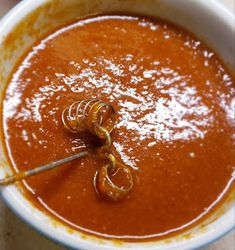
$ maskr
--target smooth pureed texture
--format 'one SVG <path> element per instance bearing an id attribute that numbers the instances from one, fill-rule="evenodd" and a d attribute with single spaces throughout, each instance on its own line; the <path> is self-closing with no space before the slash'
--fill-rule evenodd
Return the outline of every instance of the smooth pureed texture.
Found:
<path id="1" fill-rule="evenodd" d="M 111 104 L 119 114 L 112 136 L 113 142 L 112 152 L 121 163 L 129 166 L 133 169 L 134 185 L 132 192 L 123 200 L 117 203 L 105 201 L 98 197 L 93 187 L 93 176 L 102 163 L 94 154 L 55 170 L 30 178 L 25 184 L 32 201 L 38 206 L 73 227 L 90 233 L 106 237 L 137 240 L 168 235 L 172 232 L 176 232 L 194 223 L 212 210 L 230 189 L 234 179 L 235 155 L 235 88 L 234 81 L 215 54 L 191 35 L 179 28 L 165 22 L 135 17 L 113 15 L 94 17 L 79 21 L 55 32 L 42 41 L 31 50 L 15 71 L 6 91 L 3 109 L 3 130 L 10 161 L 16 170 L 24 170 L 97 146 L 99 142 L 91 135 L 82 133 L 73 135 L 64 129 L 61 119 L 61 112 L 75 101 L 88 98 L 97 98 Z M 120 176 L 115 180 L 120 181 Z"/>

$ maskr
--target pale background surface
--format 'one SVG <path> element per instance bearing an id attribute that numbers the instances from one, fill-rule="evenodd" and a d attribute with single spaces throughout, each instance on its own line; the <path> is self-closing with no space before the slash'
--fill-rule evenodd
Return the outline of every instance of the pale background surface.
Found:
<path id="1" fill-rule="evenodd" d="M 56 245 L 50 241 L 41 236 L 21 221 L 5 206 L 0 199 L 0 250 L 65 250 L 65 248 Z M 235 230 L 229 234 L 218 241 L 205 248 L 200 250 L 235 250 Z M 18 2 L 17 0 L 0 0 L 0 17 L 5 14 L 8 10 Z M 223 3 L 234 13 L 235 7 L 235 0 L 217 0 Z M 182 248 L 178 250 L 183 250 Z"/>

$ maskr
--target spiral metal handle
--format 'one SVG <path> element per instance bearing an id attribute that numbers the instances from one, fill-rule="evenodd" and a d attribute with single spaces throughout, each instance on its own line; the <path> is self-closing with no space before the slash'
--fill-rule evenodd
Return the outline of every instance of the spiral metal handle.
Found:
<path id="1" fill-rule="evenodd" d="M 62 121 L 66 129 L 72 133 L 76 133 L 84 131 L 88 131 L 99 138 L 104 140 L 104 145 L 96 151 L 99 156 L 107 161 L 107 164 L 98 169 L 94 177 L 94 185 L 96 190 L 102 197 L 107 199 L 116 201 L 121 199 L 125 197 L 131 190 L 133 186 L 133 180 L 132 175 L 130 169 L 126 166 L 118 162 L 114 156 L 111 152 L 110 148 L 112 144 L 112 140 L 110 134 L 114 128 L 116 115 L 114 108 L 110 105 L 102 101 L 95 99 L 88 99 L 75 102 L 63 111 L 62 116 Z M 120 170 L 124 174 L 127 185 L 123 186 L 119 186 L 114 183 L 112 179 Z"/>
<path id="2" fill-rule="evenodd" d="M 66 129 L 73 133 L 81 132 L 87 130 L 93 134 L 98 136 L 102 138 L 102 134 L 97 130 L 98 126 L 102 126 L 104 128 L 110 133 L 111 133 L 115 124 L 115 117 L 116 113 L 113 107 L 105 102 L 94 99 L 88 99 L 75 102 L 63 111 L 62 116 L 62 121 Z"/>

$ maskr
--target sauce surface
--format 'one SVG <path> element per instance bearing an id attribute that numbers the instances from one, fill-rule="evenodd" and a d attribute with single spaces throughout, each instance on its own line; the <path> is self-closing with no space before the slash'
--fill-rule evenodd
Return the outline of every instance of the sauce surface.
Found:
<path id="1" fill-rule="evenodd" d="M 93 176 L 102 163 L 93 155 L 76 161 L 49 172 L 28 179 L 24 184 L 35 204 L 74 228 L 105 237 L 129 239 L 141 239 L 168 235 L 192 224 L 211 211 L 231 186 L 234 178 L 235 156 L 235 89 L 234 80 L 215 54 L 189 33 L 173 25 L 163 21 L 131 16 L 106 15 L 79 20 L 57 31 L 35 45 L 19 65 L 12 77 L 7 88 L 3 105 L 3 131 L 10 162 L 17 171 L 29 169 L 78 152 L 94 146 L 94 138 L 88 134 L 74 135 L 67 132 L 61 123 L 61 112 L 77 99 L 97 98 L 112 104 L 118 112 L 118 120 L 112 135 L 113 143 L 112 150 L 119 161 L 133 169 L 134 187 L 131 193 L 121 202 L 108 202 L 97 196 L 93 186 Z"/>

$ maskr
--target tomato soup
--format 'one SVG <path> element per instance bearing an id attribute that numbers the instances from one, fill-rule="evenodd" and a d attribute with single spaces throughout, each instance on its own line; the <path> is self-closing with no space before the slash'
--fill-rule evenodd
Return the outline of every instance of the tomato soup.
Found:
<path id="1" fill-rule="evenodd" d="M 131 169 L 134 181 L 133 189 L 125 198 L 117 202 L 105 200 L 98 196 L 94 188 L 93 181 L 94 175 L 102 163 L 95 153 L 42 174 L 30 178 L 22 183 L 29 198 L 37 207 L 71 227 L 97 236 L 130 240 L 143 240 L 167 236 L 187 228 L 208 215 L 220 203 L 233 186 L 235 162 L 235 87 L 233 77 L 215 53 L 199 40 L 185 30 L 167 22 L 143 17 L 123 15 L 101 15 L 78 20 L 55 31 L 36 43 L 18 64 L 13 73 L 5 92 L 2 115 L 3 123 L 3 134 L 10 162 L 16 171 L 27 170 L 96 146 L 97 142 L 96 138 L 88 133 L 72 134 L 65 130 L 61 121 L 61 114 L 63 110 L 77 100 L 96 98 L 111 104 L 117 112 L 117 119 L 112 135 L 112 151 L 118 161 Z"/>

